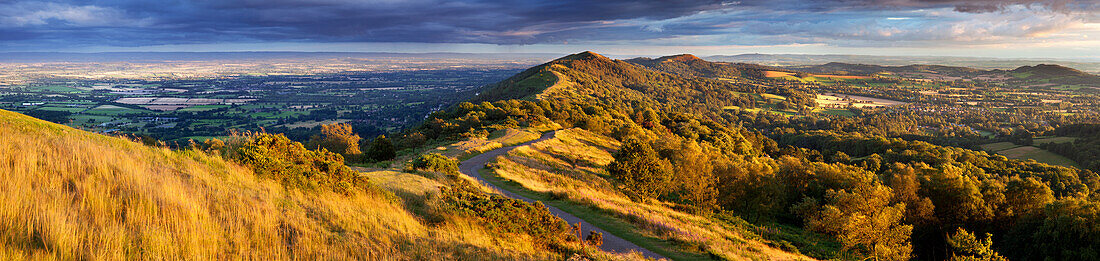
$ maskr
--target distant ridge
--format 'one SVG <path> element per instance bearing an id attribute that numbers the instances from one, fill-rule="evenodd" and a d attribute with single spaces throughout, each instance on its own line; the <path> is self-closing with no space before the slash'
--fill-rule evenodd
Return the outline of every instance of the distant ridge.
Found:
<path id="1" fill-rule="evenodd" d="M 1061 77 L 1071 76 L 1074 77 L 1082 77 L 1095 76 L 1088 73 L 1083 72 L 1079 70 L 1056 64 L 1039 64 L 1034 66 L 1024 66 L 1011 70 L 1011 72 L 1022 73 L 1032 73 L 1038 75 L 1043 75 Z"/>
<path id="2" fill-rule="evenodd" d="M 625 60 L 627 62 L 643 66 L 653 70 L 685 76 L 695 77 L 716 78 L 736 78 L 740 77 L 757 78 L 762 78 L 764 74 L 763 71 L 790 71 L 785 69 L 755 64 L 743 63 L 710 62 L 691 54 L 678 54 L 680 55 L 665 56 L 654 59 L 648 58 L 637 58 Z"/>
<path id="3" fill-rule="evenodd" d="M 948 66 L 966 67 L 989 70 L 994 69 L 1008 70 L 1027 65 L 1044 64 L 1058 64 L 1079 69 L 1088 72 L 1100 72 L 1100 60 L 1092 60 L 1028 58 L 1000 58 L 978 57 L 940 56 L 892 56 L 870 55 L 816 54 L 767 54 L 754 53 L 750 54 L 706 56 L 702 58 L 710 61 L 752 63 L 773 66 L 805 66 L 820 65 L 832 62 L 855 64 L 868 64 L 888 66 L 901 66 L 917 64 L 934 64 Z"/>

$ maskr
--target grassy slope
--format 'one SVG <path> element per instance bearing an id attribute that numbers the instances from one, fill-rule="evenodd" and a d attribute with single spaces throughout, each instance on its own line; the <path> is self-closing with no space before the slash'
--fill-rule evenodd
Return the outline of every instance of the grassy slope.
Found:
<path id="1" fill-rule="evenodd" d="M 578 129 L 558 131 L 553 139 L 518 148 L 497 160 L 493 175 L 484 175 L 500 185 L 518 190 L 527 196 L 541 200 L 593 222 L 605 229 L 637 244 L 669 257 L 680 260 L 706 258 L 712 255 L 730 259 L 810 259 L 803 256 L 787 253 L 771 247 L 753 239 L 747 239 L 735 228 L 701 217 L 674 210 L 660 203 L 633 201 L 617 191 L 605 178 L 604 167 L 612 160 L 611 152 L 619 147 L 619 141 Z"/>
<path id="2" fill-rule="evenodd" d="M 272 181 L 257 178 L 247 169 L 196 151 L 178 151 L 149 147 L 122 139 L 94 134 L 0 110 L 0 203 L 0 260 L 43 259 L 249 259 L 275 260 L 296 259 L 506 259 L 559 259 L 534 248 L 527 238 L 494 234 L 465 219 L 453 218 L 439 224 L 427 224 L 390 197 L 361 194 L 346 196 L 323 192 L 309 193 L 286 189 Z"/>

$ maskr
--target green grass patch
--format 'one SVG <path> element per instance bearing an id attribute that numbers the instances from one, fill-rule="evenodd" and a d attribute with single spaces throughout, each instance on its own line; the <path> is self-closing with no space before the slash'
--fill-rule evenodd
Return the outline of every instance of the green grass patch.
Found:
<path id="1" fill-rule="evenodd" d="M 998 143 L 993 143 L 981 145 L 981 148 L 986 151 L 995 152 L 1015 148 L 1020 146 L 1010 142 L 996 142 Z"/>
<path id="2" fill-rule="evenodd" d="M 1078 167 L 1078 165 L 1072 160 L 1045 150 L 1032 146 L 1022 146 L 1015 148 L 999 151 L 997 153 L 1008 158 L 1024 160 L 1029 159 L 1039 162 L 1053 165 L 1057 165 L 1069 167 Z"/>
<path id="3" fill-rule="evenodd" d="M 125 114 L 146 113 L 151 111 L 145 110 L 141 110 L 122 107 L 111 105 L 102 105 L 84 112 L 87 114 L 100 115 L 121 115 Z"/>
<path id="4" fill-rule="evenodd" d="M 849 117 L 853 117 L 856 116 L 854 113 L 846 109 L 829 108 L 827 109 L 820 109 L 819 113 L 830 115 Z"/>
<path id="5" fill-rule="evenodd" d="M 1073 137 L 1069 137 L 1055 136 L 1053 137 L 1037 137 L 1033 139 L 1033 144 L 1037 144 L 1056 143 L 1071 143 L 1077 140 L 1079 138 Z"/>
<path id="6" fill-rule="evenodd" d="M 73 113 L 80 112 L 86 110 L 86 108 L 72 107 L 55 107 L 43 106 L 45 107 L 40 107 L 36 109 L 38 110 L 53 111 L 61 111 Z"/>

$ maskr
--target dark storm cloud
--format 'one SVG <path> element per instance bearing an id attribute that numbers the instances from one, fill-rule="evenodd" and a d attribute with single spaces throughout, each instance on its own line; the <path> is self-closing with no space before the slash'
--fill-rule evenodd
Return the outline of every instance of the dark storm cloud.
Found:
<path id="1" fill-rule="evenodd" d="M 741 26 L 784 29 L 774 31 L 802 34 L 833 24 L 852 24 L 852 18 L 829 15 L 842 11 L 859 18 L 883 16 L 882 12 L 928 8 L 948 8 L 965 13 L 985 13 L 1002 11 L 1011 6 L 1022 6 L 1052 10 L 1096 10 L 1096 0 L 841 0 L 643 1 L 608 0 L 504 1 L 475 0 L 459 1 L 429 0 L 235 0 L 95 0 L 37 1 L 0 0 L 0 41 L 30 45 L 38 43 L 63 46 L 86 45 L 133 46 L 198 43 L 238 43 L 280 41 L 301 42 L 397 42 L 527 44 L 585 41 L 648 40 L 684 36 L 701 36 L 760 31 L 752 28 L 735 30 Z M 793 35 L 781 38 L 815 39 L 819 37 L 841 38 L 859 34 L 841 32 L 821 35 Z"/>
<path id="2" fill-rule="evenodd" d="M 144 28 L 147 34 L 145 38 L 175 40 L 181 36 L 197 41 L 237 38 L 244 40 L 366 41 L 389 42 L 518 43 L 535 43 L 557 40 L 549 35 L 560 37 L 572 30 L 602 26 L 601 22 L 625 19 L 666 19 L 722 7 L 719 1 L 531 1 L 451 1 L 429 0 L 393 1 L 297 0 L 255 0 L 235 1 L 201 0 L 189 1 L 170 0 L 166 1 L 142 1 L 0 2 L 0 26 L 27 32 L 59 32 L 66 35 L 66 29 L 81 28 Z M 98 17 L 116 21 L 96 24 L 88 17 Z M 84 13 L 67 16 L 73 9 Z"/>

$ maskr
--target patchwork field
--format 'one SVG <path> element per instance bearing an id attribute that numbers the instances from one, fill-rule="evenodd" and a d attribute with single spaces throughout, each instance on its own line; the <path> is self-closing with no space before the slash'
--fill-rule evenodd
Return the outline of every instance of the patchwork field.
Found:
<path id="1" fill-rule="evenodd" d="M 903 102 L 891 100 L 859 96 L 845 94 L 829 93 L 818 94 L 815 100 L 819 106 L 829 108 L 845 107 L 850 106 L 861 108 L 874 107 L 887 107 L 907 104 Z"/>

